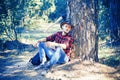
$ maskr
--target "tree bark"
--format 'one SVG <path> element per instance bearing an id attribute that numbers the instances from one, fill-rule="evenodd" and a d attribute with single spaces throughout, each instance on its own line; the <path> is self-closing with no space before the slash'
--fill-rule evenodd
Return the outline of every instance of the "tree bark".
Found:
<path id="1" fill-rule="evenodd" d="M 67 11 L 68 11 L 67 15 L 67 19 L 70 20 L 70 21 L 75 27 L 72 32 L 72 34 L 75 40 L 74 43 L 75 51 L 75 55 L 80 57 L 80 60 L 87 60 L 98 61 L 98 43 L 97 28 L 97 0 L 67 0 Z"/>

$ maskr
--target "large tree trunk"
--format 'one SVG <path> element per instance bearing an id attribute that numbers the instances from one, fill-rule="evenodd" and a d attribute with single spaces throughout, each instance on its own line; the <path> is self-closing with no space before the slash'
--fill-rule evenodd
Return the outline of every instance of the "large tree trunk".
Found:
<path id="1" fill-rule="evenodd" d="M 97 0 L 67 0 L 67 7 L 68 5 L 67 9 L 68 13 L 67 14 L 67 20 L 68 18 L 75 27 L 73 31 L 72 32 L 74 39 L 75 37 L 75 43 L 74 41 L 75 47 L 75 52 L 76 56 L 79 56 L 81 60 L 87 60 L 98 61 L 98 43 L 97 28 L 97 8 L 96 10 L 97 6 Z"/>
<path id="2" fill-rule="evenodd" d="M 120 1 L 118 0 L 110 0 L 110 26 L 111 38 L 112 42 L 120 42 Z"/>

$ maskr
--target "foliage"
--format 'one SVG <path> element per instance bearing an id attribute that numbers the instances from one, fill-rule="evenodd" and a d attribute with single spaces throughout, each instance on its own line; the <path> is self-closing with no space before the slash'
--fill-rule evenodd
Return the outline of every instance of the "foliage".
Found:
<path id="1" fill-rule="evenodd" d="M 105 48 L 105 46 L 101 48 L 99 46 L 99 57 L 100 63 L 105 64 L 112 67 L 116 67 L 120 65 L 120 55 L 119 57 L 120 53 L 120 47 L 118 46 L 116 47 L 115 45 L 114 47 L 106 46 Z"/>
<path id="2" fill-rule="evenodd" d="M 115 66 L 119 66 L 120 64 L 120 58 L 119 54 L 115 54 L 117 55 L 113 55 L 106 58 L 103 63 L 113 67 Z"/>
<path id="3" fill-rule="evenodd" d="M 98 20 L 99 30 L 98 28 L 99 33 L 99 37 L 100 39 L 108 41 L 112 43 L 116 42 L 117 44 L 120 40 L 120 20 L 119 22 L 120 17 L 119 12 L 120 14 L 119 1 L 120 0 L 98 0 L 99 1 L 98 4 L 99 6 L 98 10 L 99 8 Z"/>
<path id="4" fill-rule="evenodd" d="M 19 35 L 21 32 L 21 28 L 32 27 L 40 26 L 38 25 L 41 23 L 46 22 L 50 22 L 56 20 L 56 18 L 60 17 L 61 16 L 66 13 L 66 4 L 64 0 L 18 0 L 20 1 L 16 0 L 3 0 L 1 1 L 0 2 L 0 11 L 1 9 L 0 14 L 0 34 L 2 35 L 1 38 L 2 38 L 6 37 L 5 38 L 13 40 L 17 40 L 19 36 Z"/>
<path id="5" fill-rule="evenodd" d="M 115 67 L 120 65 L 120 55 L 119 57 L 120 54 L 119 53 L 115 53 L 109 54 L 103 53 L 105 54 L 101 54 L 101 55 L 105 55 L 100 58 L 101 61 L 100 62 L 109 66 Z"/>
<path id="6" fill-rule="evenodd" d="M 22 31 L 22 29 L 28 28 L 29 30 L 32 27 L 41 27 L 41 23 L 42 25 L 44 21 L 46 23 L 54 21 L 59 17 L 67 14 L 66 9 L 67 5 L 66 4 L 66 0 L 18 0 L 1 0 L 0 3 L 0 33 L 2 36 L 0 38 L 4 38 L 4 37 L 8 39 L 8 38 L 12 40 L 18 39 L 19 35 Z M 100 39 L 105 40 L 109 40 L 110 38 L 110 11 L 110 1 L 108 0 L 98 0 L 98 34 Z"/>
<path id="7" fill-rule="evenodd" d="M 120 12 L 120 9 L 119 4 L 120 6 L 120 1 L 118 0 L 110 0 L 110 35 L 111 41 L 112 43 L 116 42 L 116 43 L 120 42 L 120 14 L 119 16 Z"/>
<path id="8" fill-rule="evenodd" d="M 99 5 L 98 9 L 99 7 L 98 16 L 98 27 L 99 25 L 98 30 L 99 34 L 98 34 L 100 39 L 104 40 L 109 39 L 109 33 L 110 21 L 109 14 L 110 16 L 109 11 L 109 1 L 103 0 L 98 0 L 98 7 Z"/>
<path id="9" fill-rule="evenodd" d="M 14 0 L 4 0 L 4 1 L 0 3 L 2 11 L 4 11 L 4 12 L 0 14 L 1 18 L 0 22 L 1 24 L 0 25 L 1 25 L 0 29 L 2 30 L 1 34 L 6 35 L 6 37 L 12 40 L 17 40 L 18 38 L 17 30 L 16 30 L 20 25 L 21 20 L 24 15 L 24 11 L 25 13 L 24 8 L 24 0 L 18 0 L 20 1 Z"/>
<path id="10" fill-rule="evenodd" d="M 66 4 L 64 0 L 31 0 L 27 2 L 27 7 L 25 7 L 27 10 L 26 14 L 27 13 L 26 17 L 27 16 L 28 17 L 30 21 L 29 20 L 30 24 L 32 24 L 35 22 L 33 21 L 39 21 L 40 23 L 45 22 L 50 22 L 56 20 L 56 18 L 60 17 L 61 16 L 66 13 Z"/>

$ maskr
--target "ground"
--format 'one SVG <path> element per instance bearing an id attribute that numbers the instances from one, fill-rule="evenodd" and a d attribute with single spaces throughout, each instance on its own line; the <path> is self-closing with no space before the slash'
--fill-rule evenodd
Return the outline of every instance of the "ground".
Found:
<path id="1" fill-rule="evenodd" d="M 101 52 L 99 53 L 103 53 L 100 62 L 96 63 L 96 62 L 83 61 L 82 63 L 79 59 L 74 59 L 72 60 L 68 63 L 61 65 L 55 65 L 46 75 L 42 75 L 43 71 L 44 70 L 34 70 L 34 67 L 36 66 L 29 65 L 29 66 L 27 65 L 30 58 L 34 56 L 36 53 L 38 49 L 33 49 L 35 48 L 31 45 L 21 44 L 24 43 L 27 43 L 34 44 L 36 40 L 37 40 L 40 38 L 45 37 L 56 31 L 60 29 L 58 26 L 58 25 L 49 29 L 50 30 L 46 33 L 43 33 L 46 23 L 41 29 L 41 27 L 30 29 L 32 30 L 24 30 L 22 34 L 21 33 L 22 38 L 20 39 L 19 39 L 22 43 L 16 42 L 18 41 L 12 42 L 6 42 L 6 46 L 3 46 L 3 48 L 1 48 L 5 50 L 0 50 L 0 80 L 120 80 L 120 59 L 119 59 L 120 57 L 118 53 L 118 59 L 116 57 L 114 58 L 118 60 L 117 62 L 117 66 L 116 66 L 107 65 L 106 62 L 111 64 L 114 65 L 113 61 L 109 61 L 113 59 L 108 58 L 104 57 L 107 56 L 104 54 L 112 54 L 107 52 L 110 50 L 108 49 L 106 53 L 99 49 Z M 119 49 L 116 50 L 119 50 L 120 50 L 120 47 Z M 120 51 L 118 51 L 119 54 Z M 17 45 L 15 44 L 17 43 Z M 19 44 L 21 45 L 18 45 Z"/>
<path id="2" fill-rule="evenodd" d="M 120 80 L 120 67 L 115 68 L 113 67 L 108 66 L 103 64 L 94 62 L 84 61 L 82 62 L 78 60 L 80 59 L 74 59 L 70 62 L 62 65 L 57 65 L 53 66 L 53 67 L 46 75 L 42 75 L 43 70 L 36 70 L 32 69 L 36 66 L 28 66 L 27 64 L 30 58 L 35 54 L 37 50 L 30 52 L 24 52 L 21 54 L 14 54 L 18 51 L 14 50 L 7 50 L 6 52 L 5 50 L 3 54 L 1 51 L 0 56 L 0 72 L 1 70 L 0 76 L 0 80 L 102 80 Z"/>

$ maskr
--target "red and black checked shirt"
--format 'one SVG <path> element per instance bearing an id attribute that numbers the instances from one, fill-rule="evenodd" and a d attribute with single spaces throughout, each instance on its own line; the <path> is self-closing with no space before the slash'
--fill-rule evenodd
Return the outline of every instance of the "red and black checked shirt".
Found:
<path id="1" fill-rule="evenodd" d="M 58 32 L 46 38 L 47 41 L 55 42 L 54 41 L 57 43 L 59 43 L 66 44 L 67 48 L 65 50 L 64 48 L 64 52 L 70 57 L 70 50 L 72 47 L 73 42 L 74 40 L 70 34 L 64 35 L 63 37 L 62 32 Z"/>

